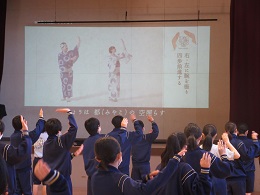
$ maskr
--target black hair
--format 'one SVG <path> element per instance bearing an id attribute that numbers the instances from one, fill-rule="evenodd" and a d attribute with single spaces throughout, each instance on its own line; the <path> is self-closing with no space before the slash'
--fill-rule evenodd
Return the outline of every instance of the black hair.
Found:
<path id="1" fill-rule="evenodd" d="M 123 119 L 123 116 L 119 115 L 118 115 L 114 117 L 113 117 L 112 121 L 111 121 L 115 128 L 120 128 L 121 127 L 121 123 Z"/>
<path id="2" fill-rule="evenodd" d="M 97 118 L 92 117 L 88 119 L 87 119 L 84 124 L 85 128 L 87 131 L 91 136 L 97 134 L 98 130 L 98 129 L 100 126 L 100 122 Z"/>
<path id="3" fill-rule="evenodd" d="M 1 154 L 0 156 L 0 194 L 5 194 L 6 191 L 7 193 L 8 179 L 8 175 L 6 163 Z"/>
<path id="4" fill-rule="evenodd" d="M 170 135 L 167 139 L 166 144 L 166 146 L 164 150 L 161 155 L 161 168 L 159 169 L 163 169 L 167 165 L 169 160 L 176 154 L 180 152 L 182 148 L 186 145 L 186 138 L 184 134 L 180 132 L 176 134 L 175 133 Z"/>
<path id="5" fill-rule="evenodd" d="M 244 123 L 239 123 L 237 129 L 240 135 L 241 134 L 245 134 L 245 132 L 249 130 L 249 128 L 247 124 L 243 122 Z"/>
<path id="6" fill-rule="evenodd" d="M 187 139 L 187 146 L 188 150 L 194 150 L 198 147 L 197 140 L 200 136 L 201 138 L 202 132 L 200 128 L 197 124 L 193 123 L 190 123 L 185 127 L 184 132 L 184 133 Z"/>
<path id="7" fill-rule="evenodd" d="M 0 121 L 0 133 L 1 131 L 2 135 L 5 130 L 5 125 L 3 121 L 1 119 Z"/>
<path id="8" fill-rule="evenodd" d="M 15 130 L 21 130 L 22 128 L 21 117 L 22 116 L 19 115 L 15 116 L 12 120 L 12 125 Z"/>
<path id="9" fill-rule="evenodd" d="M 112 50 L 117 48 L 114 47 L 116 46 L 113 46 L 109 47 L 109 53 L 112 53 Z"/>
<path id="10" fill-rule="evenodd" d="M 228 134 L 229 140 L 233 139 L 232 138 L 232 134 L 234 134 L 236 129 L 237 129 L 237 127 L 235 123 L 230 121 L 226 123 L 225 126 L 225 130 Z"/>
<path id="11" fill-rule="evenodd" d="M 107 166 L 111 163 L 112 163 L 116 160 L 117 156 L 121 151 L 120 145 L 116 139 L 112 137 L 102 137 L 104 138 L 99 138 L 95 143 L 94 149 L 95 151 L 95 155 L 97 159 L 98 160 L 100 161 L 99 166 L 99 168 L 106 170 L 108 170 Z"/>
<path id="12" fill-rule="evenodd" d="M 56 118 L 51 118 L 47 120 L 45 124 L 45 130 L 48 134 L 50 137 L 50 135 L 54 135 L 58 134 L 58 132 L 62 130 L 62 126 L 60 121 Z"/>
<path id="13" fill-rule="evenodd" d="M 217 127 L 216 129 L 215 125 L 211 124 L 206 124 L 203 128 L 203 133 L 205 136 L 205 140 L 204 138 L 203 143 L 202 145 L 204 150 L 209 151 L 211 150 L 213 142 L 213 138 L 217 133 Z"/>
<path id="14" fill-rule="evenodd" d="M 143 121 L 139 120 L 138 121 L 139 123 L 142 128 L 144 128 L 144 124 Z"/>

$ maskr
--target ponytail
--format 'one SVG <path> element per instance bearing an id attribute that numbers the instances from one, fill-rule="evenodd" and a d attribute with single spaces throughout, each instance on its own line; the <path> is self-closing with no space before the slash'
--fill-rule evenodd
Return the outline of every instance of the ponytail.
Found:
<path id="1" fill-rule="evenodd" d="M 203 133 L 205 136 L 205 138 L 202 145 L 204 150 L 209 151 L 211 150 L 213 142 L 213 137 L 217 134 L 217 130 L 215 126 L 212 124 L 208 124 L 204 126 L 203 129 Z"/>
<path id="2" fill-rule="evenodd" d="M 211 134 L 208 134 L 205 138 L 202 145 L 204 150 L 206 151 L 210 151 L 212 147 L 213 143 L 212 137 Z"/>
<path id="3" fill-rule="evenodd" d="M 197 124 L 193 123 L 190 123 L 185 127 L 184 132 L 184 133 L 187 139 L 187 146 L 188 150 L 194 150 L 198 147 L 197 140 L 198 139 L 200 138 L 202 134 L 201 130 Z"/>
<path id="4" fill-rule="evenodd" d="M 198 146 L 197 141 L 194 136 L 195 135 L 192 135 L 188 137 L 187 140 L 187 146 L 188 150 L 192 150 L 191 151 L 196 149 Z"/>

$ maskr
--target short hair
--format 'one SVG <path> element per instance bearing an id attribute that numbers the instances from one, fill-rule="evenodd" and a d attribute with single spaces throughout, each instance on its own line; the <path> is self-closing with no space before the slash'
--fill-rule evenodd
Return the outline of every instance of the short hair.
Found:
<path id="1" fill-rule="evenodd" d="M 0 133 L 1 131 L 2 135 L 5 130 L 5 125 L 3 121 L 1 119 L 0 121 Z"/>
<path id="2" fill-rule="evenodd" d="M 62 49 L 64 45 L 68 45 L 67 44 L 66 42 L 62 42 L 60 45 L 60 46 Z"/>
<path id="3" fill-rule="evenodd" d="M 114 117 L 113 117 L 112 121 L 111 121 L 115 128 L 120 128 L 121 127 L 121 123 L 123 119 L 123 116 L 119 115 L 118 115 Z"/>
<path id="4" fill-rule="evenodd" d="M 107 170 L 107 165 L 115 161 L 117 156 L 121 151 L 120 145 L 116 139 L 110 136 L 108 137 L 99 138 L 95 143 L 94 149 L 96 158 L 101 161 L 100 162 L 99 167 L 105 170 Z"/>
<path id="5" fill-rule="evenodd" d="M 143 121 L 139 120 L 138 121 L 139 123 L 142 128 L 144 128 L 144 124 Z"/>
<path id="6" fill-rule="evenodd" d="M 45 130 L 48 134 L 50 137 L 50 135 L 54 135 L 58 134 L 58 132 L 62 130 L 62 126 L 60 121 L 56 118 L 51 118 L 47 120 L 45 124 Z"/>
<path id="7" fill-rule="evenodd" d="M 116 46 L 113 46 L 109 47 L 109 53 L 112 53 L 112 50 L 117 48 L 114 47 Z"/>
<path id="8" fill-rule="evenodd" d="M 90 135 L 94 135 L 97 134 L 98 130 L 98 129 L 100 126 L 100 122 L 97 118 L 92 117 L 88 119 L 87 119 L 84 124 L 85 128 Z"/>
<path id="9" fill-rule="evenodd" d="M 245 123 L 239 123 L 237 129 L 240 135 L 241 134 L 245 134 L 246 131 L 250 129 L 249 128 L 247 124 Z"/>
<path id="10" fill-rule="evenodd" d="M 15 116 L 12 120 L 12 125 L 15 130 L 21 130 L 22 128 L 21 117 L 22 116 L 19 115 Z"/>

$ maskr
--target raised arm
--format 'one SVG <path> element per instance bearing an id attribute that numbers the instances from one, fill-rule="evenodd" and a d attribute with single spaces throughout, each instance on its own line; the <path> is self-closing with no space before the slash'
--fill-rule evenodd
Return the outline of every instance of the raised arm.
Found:
<path id="1" fill-rule="evenodd" d="M 234 159 L 236 159 L 240 158 L 240 155 L 233 145 L 231 144 L 229 140 L 228 133 L 227 134 L 226 132 L 222 134 L 222 139 L 226 144 L 229 150 L 233 152 L 234 154 Z"/>

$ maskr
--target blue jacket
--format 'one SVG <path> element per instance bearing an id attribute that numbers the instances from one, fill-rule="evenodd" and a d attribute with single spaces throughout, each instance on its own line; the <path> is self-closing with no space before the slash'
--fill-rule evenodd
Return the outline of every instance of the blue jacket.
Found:
<path id="1" fill-rule="evenodd" d="M 108 171 L 100 169 L 92 176 L 91 184 L 93 195 L 135 195 L 144 194 L 151 195 L 155 190 L 164 185 L 166 185 L 171 176 L 174 174 L 178 166 L 180 160 L 180 156 L 176 156 L 170 160 L 167 166 L 155 177 L 151 180 L 148 180 L 145 184 L 134 180 L 127 175 L 121 172 L 116 168 L 112 166 L 108 166 Z"/>
<path id="2" fill-rule="evenodd" d="M 106 135 L 114 137 L 119 143 L 121 148 L 122 154 L 122 158 L 123 160 L 119 167 L 119 170 L 124 173 L 128 175 L 129 175 L 129 169 L 130 161 L 131 149 L 132 145 L 136 144 L 137 143 L 142 140 L 142 137 L 143 133 L 141 125 L 140 125 L 138 120 L 135 120 L 134 125 L 135 131 L 128 131 L 124 128 L 115 128 L 109 133 Z"/>

